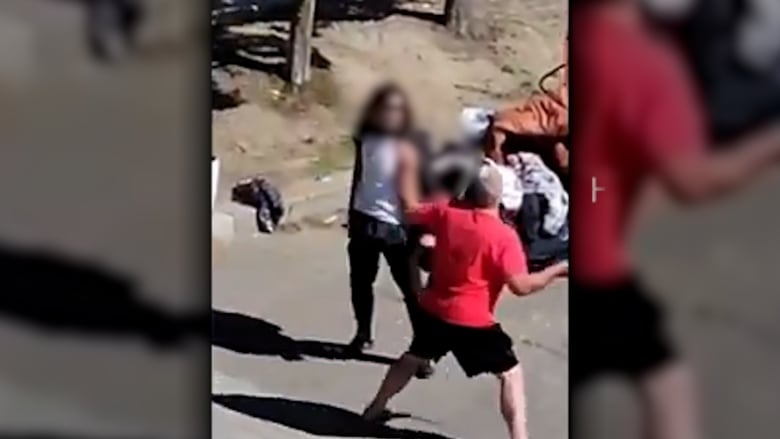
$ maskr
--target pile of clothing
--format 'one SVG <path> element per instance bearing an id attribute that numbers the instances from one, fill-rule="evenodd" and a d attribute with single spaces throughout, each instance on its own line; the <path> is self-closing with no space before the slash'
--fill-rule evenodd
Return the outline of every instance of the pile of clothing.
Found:
<path id="1" fill-rule="evenodd" d="M 568 259 L 569 239 L 569 198 L 568 189 L 569 147 L 567 39 L 562 46 L 562 63 L 542 77 L 539 82 L 539 91 L 527 98 L 496 111 L 464 109 L 461 119 L 470 138 L 479 139 L 484 155 L 493 160 L 501 173 L 504 181 L 502 207 L 504 219 L 516 228 L 525 247 L 530 271 L 536 271 L 556 262 Z M 547 87 L 547 81 L 557 79 L 557 87 Z"/>
<path id="2" fill-rule="evenodd" d="M 469 163 L 474 154 L 486 155 L 503 177 L 503 190 L 501 207 L 503 219 L 517 230 L 525 248 L 530 271 L 537 271 L 551 264 L 568 259 L 569 239 L 569 195 L 566 189 L 565 180 L 567 166 L 559 166 L 561 161 L 555 161 L 551 164 L 536 152 L 509 149 L 500 151 L 500 160 L 495 160 L 492 154 L 468 146 L 484 145 L 484 138 L 496 135 L 495 121 L 500 112 L 478 108 L 464 108 L 461 113 L 461 123 L 463 134 L 462 148 L 449 151 L 447 160 L 441 159 L 438 164 L 450 169 L 458 168 L 455 164 L 461 162 Z"/>
<path id="3" fill-rule="evenodd" d="M 538 155 L 526 152 L 519 152 L 506 156 L 506 165 L 496 165 L 501 173 L 504 186 L 501 205 L 503 219 L 516 228 L 524 245 L 531 271 L 536 271 L 556 262 L 568 259 L 569 239 L 569 196 L 557 174 L 547 167 Z"/>
<path id="4" fill-rule="evenodd" d="M 465 148 L 457 149 L 453 148 L 445 151 L 433 160 L 431 171 L 438 183 L 437 188 L 456 196 L 464 195 L 467 187 L 480 163 L 484 161 L 488 162 L 498 170 L 502 177 L 503 186 L 501 201 L 501 212 L 503 220 L 517 230 L 519 236 L 524 246 L 530 271 L 538 271 L 554 263 L 568 259 L 569 247 L 569 196 L 558 174 L 551 170 L 537 154 L 526 152 L 520 152 L 507 155 L 505 164 L 498 164 L 487 158 L 482 158 L 482 151 Z"/>

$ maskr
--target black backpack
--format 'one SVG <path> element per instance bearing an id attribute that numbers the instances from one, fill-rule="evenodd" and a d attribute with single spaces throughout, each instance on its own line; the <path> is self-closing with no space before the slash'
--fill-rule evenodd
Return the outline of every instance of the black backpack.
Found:
<path id="1" fill-rule="evenodd" d="M 276 228 L 280 222 L 284 214 L 284 206 L 281 194 L 278 189 L 271 184 L 265 179 L 257 177 L 242 181 L 235 185 L 232 190 L 232 200 L 239 203 L 255 208 L 255 213 L 258 230 L 263 233 L 272 233 Z"/>

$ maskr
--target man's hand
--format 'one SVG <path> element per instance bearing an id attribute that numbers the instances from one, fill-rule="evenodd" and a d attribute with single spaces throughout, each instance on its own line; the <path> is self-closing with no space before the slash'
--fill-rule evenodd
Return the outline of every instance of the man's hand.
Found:
<path id="1" fill-rule="evenodd" d="M 556 160 L 558 165 L 562 170 L 567 172 L 569 169 L 569 153 L 568 149 L 564 144 L 559 142 L 554 147 L 554 151 Z"/>
<path id="2" fill-rule="evenodd" d="M 559 277 L 568 276 L 568 261 L 563 261 L 550 266 L 539 272 L 521 274 L 513 276 L 508 280 L 507 285 L 512 293 L 519 296 L 524 296 L 534 293 L 543 289 Z"/>
<path id="3" fill-rule="evenodd" d="M 557 273 L 556 277 L 567 277 L 569 274 L 569 264 L 568 259 L 567 261 L 563 261 L 556 264 L 552 267 L 557 267 L 555 269 Z"/>
<path id="4" fill-rule="evenodd" d="M 424 235 L 420 237 L 419 243 L 422 247 L 427 248 L 434 248 L 436 244 L 436 239 L 434 235 L 430 234 L 424 234 Z"/>

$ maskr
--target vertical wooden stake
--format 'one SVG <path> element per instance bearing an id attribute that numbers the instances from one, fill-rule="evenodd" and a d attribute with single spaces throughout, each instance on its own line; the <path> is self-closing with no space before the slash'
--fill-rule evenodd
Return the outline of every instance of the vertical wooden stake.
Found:
<path id="1" fill-rule="evenodd" d="M 472 0 L 446 0 L 444 8 L 444 23 L 449 30 L 459 37 L 469 37 L 472 32 L 472 21 L 474 18 L 474 12 L 477 7 L 478 1 Z"/>
<path id="2" fill-rule="evenodd" d="M 295 91 L 299 90 L 311 79 L 311 65 L 312 43 L 315 18 L 316 0 L 301 0 L 299 6 L 298 10 L 292 21 L 290 29 L 290 49 L 288 63 L 290 75 L 290 82 Z"/>

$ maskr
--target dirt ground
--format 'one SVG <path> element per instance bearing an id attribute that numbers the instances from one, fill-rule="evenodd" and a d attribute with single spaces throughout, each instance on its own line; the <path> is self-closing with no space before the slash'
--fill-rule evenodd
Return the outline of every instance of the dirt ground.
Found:
<path id="1" fill-rule="evenodd" d="M 438 23 L 444 0 L 409 0 L 393 5 L 393 1 L 352 2 L 321 0 L 314 44 L 313 64 L 315 68 L 309 89 L 300 96 L 292 96 L 285 91 L 283 74 L 288 22 L 263 22 L 240 25 L 229 29 L 230 40 L 213 57 L 221 62 L 214 69 L 221 90 L 237 90 L 240 94 L 240 104 L 217 93 L 213 113 L 212 143 L 214 152 L 223 161 L 223 175 L 227 181 L 250 174 L 263 173 L 283 185 L 300 178 L 326 174 L 349 166 L 351 154 L 349 132 L 357 111 L 368 90 L 382 80 L 391 79 L 402 83 L 411 93 L 420 123 L 439 140 L 458 134 L 454 129 L 460 107 L 467 105 L 498 106 L 527 95 L 536 88 L 538 77 L 559 64 L 562 38 L 565 34 L 566 5 L 563 1 L 527 0 L 486 0 L 477 15 L 477 35 L 469 40 L 457 39 Z"/>

